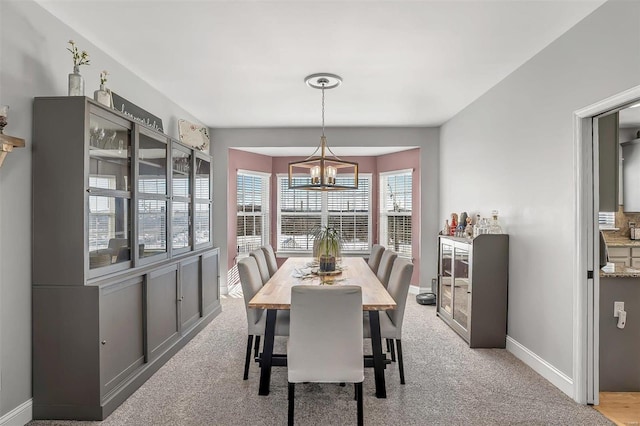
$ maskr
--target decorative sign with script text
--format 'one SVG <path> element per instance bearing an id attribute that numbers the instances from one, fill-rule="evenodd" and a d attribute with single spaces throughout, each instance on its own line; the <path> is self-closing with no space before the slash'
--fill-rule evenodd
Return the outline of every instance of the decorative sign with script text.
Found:
<path id="1" fill-rule="evenodd" d="M 162 120 L 158 117 L 141 108 L 111 91 L 113 100 L 113 108 L 122 113 L 132 120 L 139 122 L 156 130 L 164 133 Z"/>

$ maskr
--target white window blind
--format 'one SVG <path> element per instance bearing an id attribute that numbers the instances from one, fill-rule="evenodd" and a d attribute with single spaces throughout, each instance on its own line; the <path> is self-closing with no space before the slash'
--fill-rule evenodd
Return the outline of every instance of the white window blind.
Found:
<path id="1" fill-rule="evenodd" d="M 321 224 L 322 218 L 322 192 L 318 191 L 294 190 L 288 188 L 288 176 L 278 175 L 278 225 L 277 250 L 288 252 L 311 252 L 313 248 L 313 238 L 310 231 Z M 297 180 L 303 180 L 294 178 L 294 184 L 298 184 Z"/>
<path id="2" fill-rule="evenodd" d="M 413 191 L 412 184 L 412 170 L 405 170 L 380 174 L 380 244 L 396 252 L 403 257 L 412 258 L 412 195 Z"/>
<path id="3" fill-rule="evenodd" d="M 340 230 L 345 240 L 344 253 L 365 252 L 369 250 L 371 222 L 370 214 L 371 196 L 371 175 L 359 174 L 358 190 L 322 191 L 294 190 L 288 188 L 288 175 L 278 175 L 278 226 L 277 247 L 278 251 L 310 254 L 313 249 L 313 238 L 311 232 L 315 226 L 328 225 Z M 337 177 L 337 183 L 348 184 L 353 184 L 353 177 Z"/>
<path id="4" fill-rule="evenodd" d="M 238 171 L 237 176 L 237 244 L 238 255 L 245 254 L 264 245 L 269 243 L 269 176 L 261 173 L 244 171 Z"/>
<path id="5" fill-rule="evenodd" d="M 332 191 L 327 192 L 328 218 L 328 225 L 341 231 L 344 241 L 343 251 L 347 252 L 352 251 L 368 251 L 370 247 L 369 231 L 370 227 L 370 198 L 371 191 L 370 178 L 359 178 L 358 183 L 358 189 L 354 190 Z M 335 183 L 343 185 L 351 185 L 354 179 L 337 178 Z"/>
<path id="6" fill-rule="evenodd" d="M 599 222 L 599 229 L 614 229 L 615 227 L 615 213 L 613 212 L 599 212 L 598 216 Z"/>

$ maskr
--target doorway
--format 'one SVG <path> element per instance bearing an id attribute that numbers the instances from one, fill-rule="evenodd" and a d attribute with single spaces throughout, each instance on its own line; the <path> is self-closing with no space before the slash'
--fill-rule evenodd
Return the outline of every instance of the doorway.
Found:
<path id="1" fill-rule="evenodd" d="M 577 252 L 574 311 L 574 396 L 576 402 L 598 405 L 600 386 L 600 333 L 599 328 L 601 316 L 600 307 L 600 264 L 599 260 L 600 250 L 600 232 L 598 223 L 600 208 L 600 173 L 604 173 L 599 163 L 598 118 L 609 116 L 640 102 L 640 86 L 638 86 L 575 112 L 575 123 L 577 191 L 577 209 L 576 214 L 578 226 L 576 245 Z M 603 175 L 603 182 L 612 177 Z M 608 318 L 609 312 L 601 312 Z"/>

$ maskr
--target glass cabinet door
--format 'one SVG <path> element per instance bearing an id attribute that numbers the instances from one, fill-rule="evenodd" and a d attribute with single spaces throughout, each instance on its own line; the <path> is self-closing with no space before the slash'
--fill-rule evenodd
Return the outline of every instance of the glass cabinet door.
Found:
<path id="1" fill-rule="evenodd" d="M 130 204 L 131 194 L 131 132 L 128 126 L 107 119 L 95 114 L 89 114 L 89 170 L 87 186 L 88 198 L 88 227 L 89 268 L 92 269 L 130 261 L 132 259 L 130 249 L 131 243 L 131 208 Z"/>
<path id="2" fill-rule="evenodd" d="M 138 159 L 138 174 L 137 178 L 138 194 L 137 208 L 138 224 L 138 255 L 140 259 L 167 254 L 167 213 L 168 197 L 167 182 L 168 178 L 167 155 L 167 141 L 153 137 L 141 130 L 139 134 Z"/>
<path id="3" fill-rule="evenodd" d="M 439 293 L 440 301 L 440 308 L 449 314 L 452 314 L 453 296 L 452 292 L 453 276 L 453 244 L 450 242 L 445 240 L 441 240 L 440 251 L 441 249 L 440 266 L 440 289 Z"/>
<path id="4" fill-rule="evenodd" d="M 191 182 L 190 178 L 191 166 L 191 153 L 181 149 L 173 148 L 172 153 L 172 195 L 175 197 L 183 197 L 188 198 L 191 194 Z"/>
<path id="5" fill-rule="evenodd" d="M 454 254 L 454 283 L 455 283 L 453 295 L 453 318 L 464 330 L 468 329 L 468 312 L 470 291 L 469 282 L 469 249 L 467 245 L 461 244 L 456 244 Z"/>
<path id="6" fill-rule="evenodd" d="M 90 169 L 90 187 L 108 190 L 130 191 L 131 152 L 130 147 L 130 129 L 90 113 L 89 147 Z"/>
<path id="7" fill-rule="evenodd" d="M 207 244 L 211 241 L 210 231 L 211 227 L 211 168 L 210 161 L 202 158 L 196 157 L 195 180 L 195 215 L 194 220 L 195 242 L 196 246 L 200 245 Z"/>
<path id="8" fill-rule="evenodd" d="M 191 214 L 192 210 L 191 187 L 192 157 L 191 151 L 186 148 L 174 146 L 172 150 L 172 187 L 171 228 L 172 233 L 171 238 L 172 249 L 182 251 L 192 246 L 192 221 Z"/>

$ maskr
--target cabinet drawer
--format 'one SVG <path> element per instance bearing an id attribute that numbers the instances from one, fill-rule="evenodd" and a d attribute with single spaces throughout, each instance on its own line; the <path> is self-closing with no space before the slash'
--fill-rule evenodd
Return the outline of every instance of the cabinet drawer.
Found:
<path id="1" fill-rule="evenodd" d="M 634 247 L 632 248 L 631 249 L 631 257 L 640 257 L 640 247 Z"/>
<path id="2" fill-rule="evenodd" d="M 630 248 L 628 247 L 608 247 L 608 253 L 610 258 L 617 257 L 629 257 L 630 255 Z M 638 253 L 640 256 L 640 251 Z"/>
<path id="3" fill-rule="evenodd" d="M 632 268 L 636 268 L 640 269 L 640 258 L 631 258 L 631 266 Z"/>
<path id="4" fill-rule="evenodd" d="M 609 262 L 624 265 L 629 267 L 631 266 L 631 262 L 629 257 L 611 257 L 610 255 L 609 260 Z"/>

